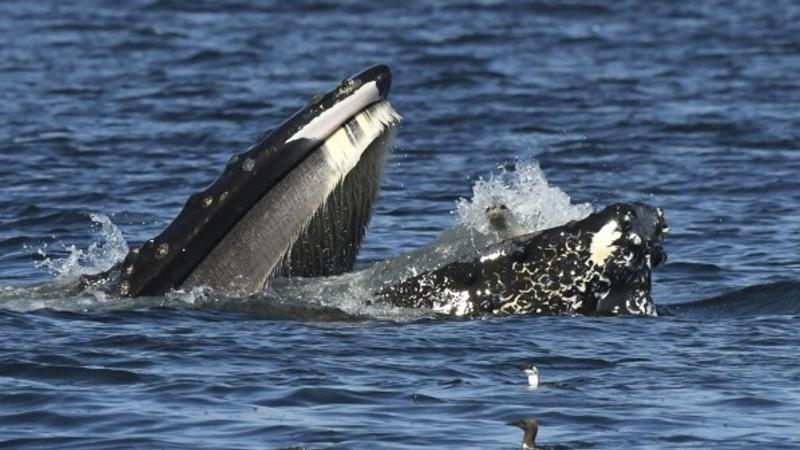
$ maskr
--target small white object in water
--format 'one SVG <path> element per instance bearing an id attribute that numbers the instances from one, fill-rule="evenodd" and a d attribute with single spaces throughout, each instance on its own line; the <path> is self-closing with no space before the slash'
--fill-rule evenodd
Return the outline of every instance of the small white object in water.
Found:
<path id="1" fill-rule="evenodd" d="M 539 382 L 539 373 L 537 367 L 531 363 L 527 363 L 520 367 L 528 377 L 528 385 L 529 389 L 533 390 L 538 388 Z"/>

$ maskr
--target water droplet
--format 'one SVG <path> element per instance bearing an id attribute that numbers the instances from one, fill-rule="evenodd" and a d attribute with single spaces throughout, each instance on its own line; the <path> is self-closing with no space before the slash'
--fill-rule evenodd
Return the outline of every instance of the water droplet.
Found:
<path id="1" fill-rule="evenodd" d="M 129 292 L 129 284 L 127 281 L 123 281 L 118 285 L 118 290 L 121 295 L 127 295 Z"/>
<path id="2" fill-rule="evenodd" d="M 212 205 L 213 201 L 213 197 L 211 196 L 207 196 L 204 198 L 203 199 L 201 204 L 203 208 L 207 208 Z"/>
<path id="3" fill-rule="evenodd" d="M 127 275 L 131 275 L 133 271 L 133 265 L 126 265 L 124 269 L 124 273 Z"/>

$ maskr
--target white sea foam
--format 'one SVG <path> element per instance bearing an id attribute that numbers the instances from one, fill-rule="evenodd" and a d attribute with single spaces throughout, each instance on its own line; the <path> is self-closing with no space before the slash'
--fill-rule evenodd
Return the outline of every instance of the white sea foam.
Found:
<path id="1" fill-rule="evenodd" d="M 518 162 L 514 170 L 501 168 L 499 173 L 490 175 L 488 179 L 479 179 L 472 187 L 473 196 L 469 199 L 459 199 L 456 204 L 460 224 L 486 235 L 490 233 L 489 224 L 486 217 L 486 208 L 492 205 L 503 204 L 509 208 L 524 232 L 529 233 L 558 226 L 573 220 L 579 220 L 591 214 L 593 208 L 587 203 L 572 204 L 569 196 L 559 188 L 550 186 L 537 161 Z"/>
<path id="2" fill-rule="evenodd" d="M 579 220 L 591 214 L 592 209 L 589 203 L 572 204 L 569 196 L 560 189 L 549 185 L 537 161 L 516 162 L 514 170 L 499 168 L 498 172 L 475 182 L 472 188 L 472 197 L 459 199 L 456 203 L 458 222 L 453 227 L 443 231 L 434 241 L 423 247 L 406 254 L 392 258 L 377 264 L 369 270 L 370 275 L 367 279 L 371 289 L 376 290 L 392 282 L 410 277 L 422 272 L 432 270 L 460 258 L 476 255 L 481 249 L 497 241 L 497 234 L 490 231 L 485 209 L 491 205 L 505 204 L 513 216 L 520 234 L 529 233 L 562 225 L 572 220 Z"/>

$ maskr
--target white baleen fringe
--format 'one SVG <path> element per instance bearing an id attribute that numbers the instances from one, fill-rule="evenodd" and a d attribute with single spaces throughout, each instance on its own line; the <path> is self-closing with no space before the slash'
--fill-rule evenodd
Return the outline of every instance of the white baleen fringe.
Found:
<path id="1" fill-rule="evenodd" d="M 321 151 L 325 156 L 326 162 L 339 174 L 337 182 L 346 176 L 357 164 L 366 148 L 388 128 L 396 124 L 402 119 L 387 101 L 380 101 L 369 106 L 336 130 L 324 141 Z"/>
<path id="2" fill-rule="evenodd" d="M 314 205 L 307 219 L 289 241 L 289 247 L 283 256 L 280 269 L 284 274 L 304 276 L 308 273 L 338 273 L 351 267 L 362 239 L 379 185 L 380 172 L 387 147 L 391 141 L 391 128 L 402 119 L 387 101 L 379 101 L 370 105 L 343 124 L 324 140 L 319 149 L 310 155 L 299 185 L 306 186 L 301 191 L 313 190 L 316 200 L 305 204 L 309 206 Z M 369 150 L 376 142 L 382 142 L 380 147 Z"/>

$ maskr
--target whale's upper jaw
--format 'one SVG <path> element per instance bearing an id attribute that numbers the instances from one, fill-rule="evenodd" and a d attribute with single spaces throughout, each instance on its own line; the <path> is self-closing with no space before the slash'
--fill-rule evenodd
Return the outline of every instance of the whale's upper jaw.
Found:
<path id="1" fill-rule="evenodd" d="M 391 86 L 391 74 L 389 68 L 384 65 L 376 65 L 365 70 L 358 74 L 344 80 L 334 89 L 326 94 L 314 96 L 306 107 L 302 109 L 276 129 L 266 135 L 262 140 L 270 140 L 285 144 L 289 144 L 297 140 L 306 139 L 319 143 L 350 119 L 370 105 L 381 100 L 386 100 Z"/>
<path id="2" fill-rule="evenodd" d="M 368 121 L 379 130 L 372 130 L 371 139 L 382 140 L 377 137 L 389 133 L 399 118 L 386 101 L 391 84 L 391 75 L 387 66 L 376 65 L 346 79 L 330 92 L 313 98 L 307 105 L 275 129 L 265 134 L 245 152 L 232 157 L 222 173 L 208 188 L 191 196 L 175 220 L 159 235 L 131 251 L 121 266 L 119 275 L 112 281 L 112 288 L 117 294 L 125 296 L 160 295 L 179 287 L 266 194 L 285 180 L 288 174 L 307 164 L 309 157 L 347 124 L 352 128 L 364 122 L 354 120 L 373 105 L 385 103 L 380 119 Z M 369 214 L 360 210 L 351 215 L 360 223 L 344 224 L 349 227 L 364 229 Z M 276 215 L 291 215 L 293 205 L 280 205 L 281 209 Z M 360 195 L 367 198 L 360 207 L 371 209 L 370 191 Z M 270 274 L 236 274 L 242 278 L 262 278 Z M 271 248 L 272 243 L 252 242 L 253 247 Z M 359 240 L 354 246 L 360 245 L 360 230 L 351 234 Z M 342 179 L 346 174 L 337 173 L 330 176 Z M 307 183 L 306 189 L 315 189 L 314 183 Z M 259 238 L 271 239 L 269 235 L 261 234 Z M 370 188 L 377 189 L 376 182 L 370 184 Z M 360 142 L 366 146 L 372 142 Z M 350 249 L 347 258 L 354 252 Z M 270 272 L 278 269 L 271 266 Z"/>

